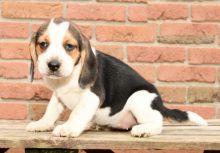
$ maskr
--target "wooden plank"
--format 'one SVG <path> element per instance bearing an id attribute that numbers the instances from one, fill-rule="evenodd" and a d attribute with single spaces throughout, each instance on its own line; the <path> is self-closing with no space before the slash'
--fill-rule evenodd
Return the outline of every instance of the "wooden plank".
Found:
<path id="1" fill-rule="evenodd" d="M 196 124 L 192 122 L 176 122 L 172 120 L 165 120 L 164 122 L 164 126 L 181 126 L 185 125 L 190 126 L 196 126 Z M 208 125 L 215 126 L 220 126 L 220 119 L 211 119 L 213 120 L 208 120 Z"/>
<path id="2" fill-rule="evenodd" d="M 190 123 L 191 124 L 177 125 L 175 126 L 167 124 L 164 128 L 163 132 L 159 135 L 146 138 L 135 138 L 130 135 L 130 132 L 108 131 L 90 131 L 83 133 L 80 137 L 76 138 L 56 137 L 52 136 L 51 132 L 27 132 L 24 130 L 27 122 L 17 121 L 0 121 L 0 148 L 22 147 L 27 148 L 56 148 L 79 149 L 175 149 L 214 150 L 220 150 L 220 125 L 218 125 L 218 121 L 220 122 L 220 120 L 215 120 L 216 121 L 210 122 L 210 126 L 194 126 Z"/>
<path id="3" fill-rule="evenodd" d="M 29 135 L 29 137 L 26 137 L 27 135 L 23 137 L 10 136 L 8 137 L 0 137 L 0 147 L 14 147 L 37 148 L 58 148 L 81 149 L 138 149 L 196 149 L 201 149 L 201 150 L 205 149 L 220 150 L 220 136 L 177 136 L 173 135 L 172 137 L 168 136 L 161 135 L 155 136 L 148 138 L 134 138 L 129 135 L 131 134 L 124 133 L 116 134 L 104 132 L 105 133 L 99 132 L 101 133 L 95 132 L 88 132 L 77 138 L 61 138 L 53 137 L 49 134 L 37 134 Z"/>
<path id="4" fill-rule="evenodd" d="M 217 126 L 199 127 L 201 126 L 182 126 L 184 127 L 179 126 L 175 127 L 176 126 L 166 126 L 168 127 L 164 127 L 163 132 L 159 135 L 211 135 L 209 136 L 213 135 L 217 136 L 220 135 L 220 128 Z M 2 136 L 7 136 L 8 134 L 8 132 L 13 133 L 23 133 L 24 131 L 24 129 L 13 129 L 1 128 L 1 129 Z M 31 132 L 27 132 L 31 134 L 33 133 Z M 129 132 L 130 131 L 126 132 L 129 133 Z M 18 134 L 17 137 L 19 136 Z M 95 130 L 94 132 L 96 132 Z M 45 133 L 44 131 L 43 133 Z M 123 133 L 122 131 L 121 133 Z"/>
<path id="5" fill-rule="evenodd" d="M 13 129 L 16 128 L 21 129 L 25 127 L 26 124 L 27 126 L 28 121 L 12 120 L 13 121 L 7 120 L 0 120 L 0 127 L 13 128 Z M 164 126 L 196 126 L 196 124 L 191 122 L 177 122 L 170 120 L 172 121 L 166 121 L 168 120 L 164 121 Z M 208 124 L 211 126 L 220 126 L 220 119 L 211 119 L 213 120 L 208 120 Z M 58 122 L 58 124 L 62 124 L 64 122 Z M 16 125 L 16 127 L 13 126 Z"/>

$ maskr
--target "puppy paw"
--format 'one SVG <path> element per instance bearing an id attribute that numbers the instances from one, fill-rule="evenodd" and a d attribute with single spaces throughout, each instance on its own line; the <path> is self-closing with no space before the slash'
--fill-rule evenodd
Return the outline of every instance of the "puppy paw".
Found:
<path id="1" fill-rule="evenodd" d="M 46 131 L 51 131 L 53 128 L 53 124 L 49 124 L 48 122 L 45 122 L 41 120 L 37 121 L 36 121 L 29 123 L 26 127 L 26 131 L 39 131 L 37 132 Z"/>
<path id="2" fill-rule="evenodd" d="M 137 126 L 133 126 L 131 131 L 131 135 L 135 137 L 147 137 L 155 135 L 160 134 L 162 130 L 162 128 L 156 127 L 154 128 L 153 126 L 153 128 L 148 126 L 142 125 L 135 125 Z"/>
<path id="3" fill-rule="evenodd" d="M 52 134 L 55 136 L 71 137 L 77 137 L 81 134 L 81 130 L 79 129 L 73 128 L 75 127 L 70 124 L 65 124 L 67 123 L 60 125 L 59 125 L 54 129 Z"/>

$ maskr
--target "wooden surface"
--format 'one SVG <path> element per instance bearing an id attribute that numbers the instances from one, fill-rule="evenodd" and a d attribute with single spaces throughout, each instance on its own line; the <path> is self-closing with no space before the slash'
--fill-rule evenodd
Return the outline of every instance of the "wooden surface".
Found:
<path id="1" fill-rule="evenodd" d="M 15 147 L 34 148 L 58 148 L 81 149 L 183 149 L 216 150 L 220 150 L 220 120 L 213 120 L 209 122 L 209 126 L 205 127 L 199 126 L 194 126 L 193 124 L 189 123 L 184 124 L 174 123 L 171 124 L 165 123 L 163 132 L 159 135 L 146 138 L 135 138 L 131 136 L 129 132 L 109 131 L 90 131 L 83 133 L 79 138 L 52 137 L 51 132 L 42 132 L 38 133 L 32 132 L 26 132 L 24 129 L 27 123 L 28 122 L 14 121 L 0 121 L 0 148 L 11 148 Z"/>

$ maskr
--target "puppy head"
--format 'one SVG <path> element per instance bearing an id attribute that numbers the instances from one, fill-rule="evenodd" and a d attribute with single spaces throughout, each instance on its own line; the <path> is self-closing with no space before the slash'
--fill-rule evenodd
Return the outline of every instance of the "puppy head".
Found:
<path id="1" fill-rule="evenodd" d="M 31 82 L 33 79 L 34 73 L 34 69 L 36 64 L 38 65 L 38 69 L 42 76 L 51 79 L 61 79 L 66 77 L 71 76 L 75 67 L 77 66 L 81 66 L 81 71 L 79 81 L 80 86 L 84 88 L 87 85 L 94 81 L 96 70 L 96 59 L 94 54 L 91 48 L 89 41 L 78 29 L 74 24 L 69 21 L 62 18 L 55 18 L 41 25 L 37 32 L 33 34 L 30 45 L 31 63 L 30 74 L 31 72 Z"/>

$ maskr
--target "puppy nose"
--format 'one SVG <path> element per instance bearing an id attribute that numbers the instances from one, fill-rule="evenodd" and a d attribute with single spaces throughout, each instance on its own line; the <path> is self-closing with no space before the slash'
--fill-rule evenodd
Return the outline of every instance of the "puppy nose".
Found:
<path id="1" fill-rule="evenodd" d="M 52 71 L 57 71 L 59 68 L 61 64 L 60 63 L 58 60 L 51 60 L 48 64 L 48 68 Z"/>

